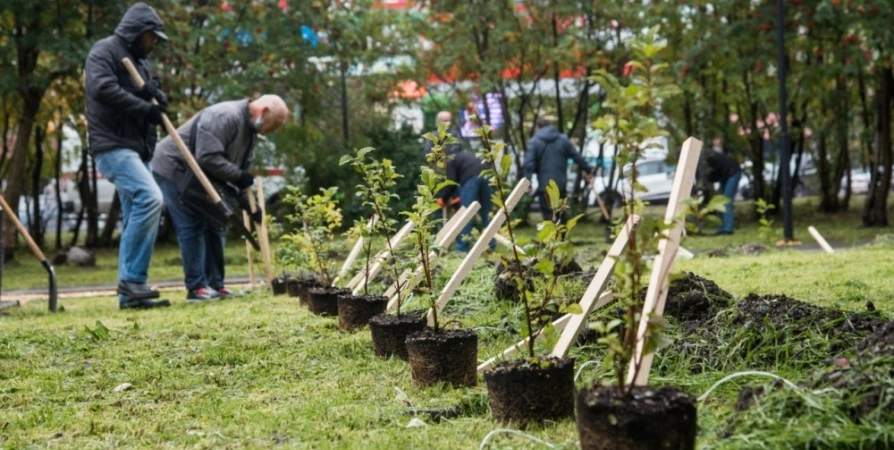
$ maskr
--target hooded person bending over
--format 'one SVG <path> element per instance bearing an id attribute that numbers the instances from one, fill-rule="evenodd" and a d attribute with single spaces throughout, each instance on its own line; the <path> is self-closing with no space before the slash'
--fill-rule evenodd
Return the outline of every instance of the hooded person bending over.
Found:
<path id="1" fill-rule="evenodd" d="M 167 300 L 154 301 L 160 294 L 147 286 L 148 269 L 157 235 L 162 208 L 162 194 L 151 175 L 149 165 L 157 139 L 156 126 L 160 124 L 167 102 L 167 97 L 161 90 L 157 79 L 152 76 L 147 58 L 160 40 L 168 41 L 161 18 L 151 7 L 143 3 L 135 3 L 126 13 L 112 35 L 95 43 L 88 55 L 85 68 L 85 81 L 89 149 L 100 172 L 115 185 L 120 201 L 123 225 L 119 248 L 118 285 L 120 309 L 143 309 L 171 305 Z M 143 89 L 136 88 L 122 62 L 125 57 L 131 59 L 145 82 Z M 158 100 L 159 105 L 152 105 L 152 99 Z"/>
<path id="2" fill-rule="evenodd" d="M 177 130 L 184 143 L 193 143 L 191 150 L 204 173 L 213 181 L 231 185 L 243 192 L 253 184 L 254 178 L 250 171 L 258 134 L 266 135 L 275 131 L 287 121 L 288 108 L 280 96 L 266 95 L 253 101 L 241 100 L 218 103 L 202 110 Z M 185 207 L 180 201 L 181 187 L 179 182 L 188 176 L 189 169 L 178 148 L 169 136 L 159 143 L 152 164 L 154 177 L 163 194 L 179 242 L 186 286 L 188 303 L 199 302 L 229 297 L 233 295 L 224 285 L 224 250 L 226 239 L 226 228 L 218 228 L 206 220 L 207 216 Z M 253 217 L 255 223 L 260 222 L 260 217 Z"/>

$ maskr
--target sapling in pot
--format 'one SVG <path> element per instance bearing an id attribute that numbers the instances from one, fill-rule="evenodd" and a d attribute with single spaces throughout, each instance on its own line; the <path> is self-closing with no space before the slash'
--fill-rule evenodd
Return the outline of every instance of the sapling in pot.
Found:
<path id="1" fill-rule="evenodd" d="M 436 135 L 429 134 L 424 137 L 432 141 L 433 147 L 427 158 L 438 170 L 423 166 L 415 203 L 410 211 L 404 213 L 414 225 L 411 238 L 414 250 L 419 258 L 422 283 L 417 290 L 418 294 L 428 301 L 432 317 L 432 328 L 413 333 L 406 338 L 406 343 L 413 381 L 418 386 L 426 386 L 441 383 L 447 383 L 455 387 L 477 385 L 477 334 L 471 330 L 454 329 L 445 330 L 438 316 L 437 298 L 434 294 L 431 253 L 438 250 L 433 246 L 434 236 L 433 231 L 438 221 L 432 218 L 440 209 L 436 195 L 441 189 L 455 183 L 447 180 L 442 174 L 447 161 L 443 146 L 457 142 L 455 138 L 448 134 L 446 124 L 441 124 Z"/>
<path id="2" fill-rule="evenodd" d="M 319 286 L 309 290 L 308 307 L 313 314 L 337 316 L 338 312 L 337 295 L 350 291 L 334 287 L 334 280 L 337 273 L 338 255 L 343 246 L 343 241 L 334 235 L 342 223 L 342 216 L 335 200 L 337 188 L 332 187 L 312 196 L 300 196 L 293 190 L 285 200 L 296 206 L 296 213 L 291 219 L 301 221 L 302 226 L 297 228 L 294 232 L 283 237 L 287 245 L 293 245 L 300 250 L 300 256 L 314 273 Z"/>
<path id="3" fill-rule="evenodd" d="M 369 225 L 358 219 L 352 228 L 353 235 L 363 239 L 363 246 L 362 250 L 364 279 L 362 295 L 343 294 L 338 297 L 339 328 L 345 332 L 366 326 L 373 317 L 384 313 L 387 307 L 388 297 L 370 294 L 370 269 L 373 262 L 373 238 L 382 237 L 387 241 L 395 229 L 395 221 L 390 216 L 390 200 L 398 198 L 392 191 L 400 175 L 396 173 L 391 160 L 387 159 L 380 161 L 368 157 L 374 148 L 364 148 L 356 151 L 356 156 L 344 155 L 339 163 L 343 165 L 350 164 L 361 175 L 363 182 L 356 187 L 356 194 L 363 202 L 363 206 L 368 208 L 378 218 Z M 394 259 L 392 250 L 389 241 L 389 258 Z"/>
<path id="4" fill-rule="evenodd" d="M 643 367 L 641 361 L 634 358 L 638 341 L 638 328 L 644 305 L 643 292 L 647 286 L 645 252 L 657 248 L 660 236 L 672 226 L 642 214 L 644 204 L 631 192 L 624 209 L 627 216 L 640 215 L 640 226 L 630 233 L 627 247 L 617 261 L 613 293 L 623 312 L 622 316 L 607 322 L 594 323 L 591 327 L 600 335 L 598 342 L 606 348 L 607 360 L 614 374 L 615 385 L 595 385 L 579 392 L 577 399 L 577 421 L 582 449 L 655 449 L 660 448 L 686 450 L 695 448 L 696 412 L 694 399 L 672 387 L 634 386 L 635 375 L 628 380 L 628 368 L 637 375 Z M 636 191 L 645 189 L 637 182 L 637 162 L 652 142 L 667 134 L 659 130 L 657 109 L 661 101 L 680 92 L 665 73 L 668 66 L 657 61 L 659 54 L 666 46 L 666 41 L 657 38 L 657 27 L 627 42 L 634 59 L 627 63 L 624 80 L 603 71 L 596 72 L 595 80 L 608 93 L 604 107 L 608 112 L 595 121 L 594 127 L 602 131 L 605 141 L 620 148 L 620 164 L 633 164 L 630 182 Z M 665 324 L 660 315 L 649 317 L 643 344 L 645 354 L 667 344 L 661 333 Z"/>
<path id="5" fill-rule="evenodd" d="M 560 314 L 581 312 L 578 304 L 566 304 L 558 300 L 565 297 L 564 292 L 565 285 L 560 281 L 561 275 L 557 268 L 571 263 L 574 256 L 573 246 L 569 239 L 581 215 L 565 221 L 563 218 L 568 208 L 567 199 L 561 198 L 559 188 L 553 180 L 545 190 L 550 208 L 554 211 L 553 220 L 543 222 L 538 229 L 535 246 L 527 246 L 525 260 L 505 261 L 509 270 L 516 271 L 511 278 L 517 290 L 522 293 L 525 321 L 524 335 L 529 338 L 521 359 L 503 361 L 484 374 L 488 389 L 489 402 L 494 418 L 501 422 L 539 422 L 569 418 L 574 415 L 574 359 L 546 357 L 537 354 L 535 344 L 538 336 L 548 344 L 556 340 L 556 333 L 551 321 Z M 523 274 L 526 266 L 532 266 L 537 276 L 526 278 Z"/>

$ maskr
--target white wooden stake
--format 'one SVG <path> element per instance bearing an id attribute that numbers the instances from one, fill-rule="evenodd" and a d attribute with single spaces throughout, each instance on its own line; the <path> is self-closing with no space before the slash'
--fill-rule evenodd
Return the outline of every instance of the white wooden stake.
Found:
<path id="1" fill-rule="evenodd" d="M 487 248 L 491 239 L 497 239 L 499 243 L 501 237 L 505 240 L 504 244 L 511 249 L 512 243 L 498 233 L 507 219 L 502 208 L 500 208 L 496 213 L 460 265 L 443 289 L 437 301 L 438 313 L 440 313 L 468 274 L 477 260 Z M 531 185 L 529 179 L 523 178 L 508 196 L 506 202 L 507 209 L 511 212 Z M 428 316 L 429 326 L 433 326 L 434 315 L 430 309 Z M 519 248 L 520 253 L 525 253 Z"/>
<path id="2" fill-rule="evenodd" d="M 437 234 L 435 238 L 435 245 L 437 246 L 444 241 L 445 234 L 454 229 L 455 225 L 461 220 L 462 220 L 467 210 L 467 208 L 463 206 L 446 222 Z M 410 270 L 406 269 L 400 274 L 398 280 L 398 285 L 403 287 L 410 275 Z M 395 284 L 391 283 L 383 295 L 389 299 L 393 297 L 397 291 Z M 457 234 L 461 228 L 460 228 L 456 230 Z"/>
<path id="3" fill-rule="evenodd" d="M 654 262 L 643 310 L 638 328 L 635 351 L 630 363 L 627 379 L 627 383 L 642 386 L 647 385 L 654 353 L 644 353 L 645 337 L 648 327 L 650 317 L 654 315 L 662 316 L 668 291 L 668 276 L 677 250 L 684 226 L 683 220 L 677 220 L 681 212 L 685 210 L 684 203 L 690 196 L 703 142 L 690 137 L 683 144 L 675 178 L 665 217 L 665 223 L 674 225 L 664 232 L 664 238 L 659 241 L 658 252 Z"/>
<path id="4" fill-rule="evenodd" d="M 626 247 L 632 234 L 640 221 L 638 216 L 634 215 L 629 217 L 627 221 L 612 245 L 594 277 L 591 281 L 580 302 L 582 312 L 572 316 L 570 324 L 564 330 L 552 352 L 552 356 L 562 358 L 566 357 L 572 345 L 583 328 L 590 313 L 605 304 L 599 304 L 600 295 L 607 285 L 609 279 L 612 275 L 618 259 Z"/>
<path id="5" fill-rule="evenodd" d="M 504 360 L 513 356 L 520 350 L 526 347 L 530 338 L 525 338 L 505 350 L 498 356 L 489 359 L 477 367 L 477 372 L 481 373 L 490 368 L 499 360 Z M 569 322 L 572 320 L 572 315 L 566 314 L 552 322 L 553 326 L 557 332 L 562 332 L 568 329 Z M 613 300 L 613 296 L 611 292 L 605 292 L 600 297 L 597 303 L 597 308 L 605 305 L 609 303 Z M 542 328 L 533 334 L 535 339 L 543 332 Z"/>
<path id="6" fill-rule="evenodd" d="M 498 232 L 493 236 L 493 240 L 511 250 L 513 247 L 512 242 L 507 238 Z M 521 255 L 526 255 L 525 251 L 520 247 L 516 245 L 515 250 Z M 498 215 L 501 211 L 497 213 Z"/>
<path id="7" fill-rule="evenodd" d="M 252 246 L 250 242 L 246 239 L 246 250 L 247 254 L 249 275 L 250 285 L 250 289 L 254 289 L 255 285 L 254 265 L 253 261 Z M 251 229 L 251 220 L 247 211 L 243 211 L 243 221 L 247 231 Z"/>
<path id="8" fill-rule="evenodd" d="M 363 246 L 363 237 L 359 236 L 356 242 L 340 270 L 337 277 L 333 281 L 333 285 L 337 285 L 340 280 L 345 277 L 353 264 L 355 262 L 361 251 Z M 366 225 L 367 231 L 371 231 L 377 220 L 377 215 L 374 213 Z"/>
<path id="9" fill-rule="evenodd" d="M 271 261 L 271 257 L 269 237 L 266 222 L 266 202 L 263 187 L 263 179 L 258 175 L 255 182 L 257 187 L 258 199 L 258 207 L 262 216 L 262 220 L 258 228 L 258 237 L 261 253 L 265 268 L 265 272 L 268 282 L 272 290 L 273 273 Z"/>
<path id="10" fill-rule="evenodd" d="M 383 264 L 387 259 L 389 253 L 387 245 L 385 249 L 376 254 L 371 265 L 369 274 L 370 280 L 374 280 L 381 269 Z M 390 240 L 391 246 L 396 248 L 411 231 L 414 227 L 413 223 L 408 221 Z M 346 288 L 353 289 L 355 295 L 359 293 L 358 286 L 362 289 L 365 279 L 365 275 L 364 270 L 361 270 L 347 283 Z"/>
<path id="11" fill-rule="evenodd" d="M 830 254 L 834 254 L 835 252 L 834 250 L 818 231 L 815 227 L 809 225 L 808 230 L 812 237 L 817 241 L 820 246 L 826 253 Z"/>
<path id="12" fill-rule="evenodd" d="M 441 254 L 449 252 L 450 247 L 460 232 L 474 217 L 480 208 L 480 204 L 476 201 L 454 216 L 458 218 L 453 224 L 447 223 L 451 226 L 445 228 L 448 230 L 442 235 L 440 240 L 435 240 L 435 249 L 429 253 L 430 267 L 437 263 Z M 419 267 L 414 273 L 408 273 L 405 280 L 398 284 L 401 288 L 401 294 L 407 293 L 417 285 L 423 276 L 422 267 Z M 399 296 L 395 288 L 389 300 L 387 310 L 390 311 L 397 307 Z"/>

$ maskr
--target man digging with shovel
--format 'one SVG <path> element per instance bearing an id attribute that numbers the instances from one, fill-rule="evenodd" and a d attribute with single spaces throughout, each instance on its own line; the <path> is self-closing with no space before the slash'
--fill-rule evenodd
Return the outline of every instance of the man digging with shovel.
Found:
<path id="1" fill-rule="evenodd" d="M 167 100 L 166 95 L 160 91 L 158 81 L 152 78 L 147 58 L 159 40 L 169 40 L 163 31 L 164 26 L 156 12 L 145 3 L 136 3 L 126 13 L 112 35 L 97 42 L 91 50 L 86 61 L 85 76 L 89 148 L 101 173 L 115 185 L 120 200 L 123 223 L 119 252 L 119 303 L 121 309 L 145 309 L 171 305 L 167 300 L 154 301 L 160 294 L 147 286 L 147 273 L 156 239 L 163 204 L 162 194 L 151 175 L 148 162 L 152 157 L 157 138 L 156 126 L 161 123 Z M 146 83 L 143 88 L 137 90 L 121 61 L 124 57 L 133 59 Z"/>
<path id="2" fill-rule="evenodd" d="M 178 129 L 178 134 L 194 156 L 202 170 L 215 185 L 219 193 L 241 198 L 239 204 L 248 211 L 248 189 L 255 181 L 250 171 L 257 134 L 266 135 L 274 132 L 287 121 L 288 108 L 282 99 L 275 95 L 265 95 L 255 100 L 226 101 L 205 108 Z M 194 178 L 175 142 L 168 136 L 159 143 L 152 161 L 154 177 L 163 194 L 178 239 L 184 272 L 188 303 L 201 302 L 234 296 L 224 285 L 224 252 L 227 228 L 226 222 L 214 220 L 213 205 L 208 203 L 207 211 L 200 211 L 188 198 L 205 197 L 205 193 Z M 261 223 L 260 211 L 254 211 L 252 218 L 253 223 Z"/>

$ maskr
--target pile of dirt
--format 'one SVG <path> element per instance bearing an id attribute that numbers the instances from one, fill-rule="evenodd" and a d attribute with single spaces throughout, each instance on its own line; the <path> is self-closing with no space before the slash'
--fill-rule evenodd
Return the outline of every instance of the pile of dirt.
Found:
<path id="1" fill-rule="evenodd" d="M 520 301 L 521 296 L 513 279 L 512 275 L 518 271 L 516 263 L 504 260 L 497 265 L 496 274 L 494 284 L 494 293 L 497 298 L 503 300 Z M 524 279 L 527 280 L 527 289 L 533 289 L 533 277 L 541 277 L 542 275 L 534 269 L 537 261 L 533 259 L 523 261 L 523 268 Z M 564 276 L 576 275 L 583 273 L 583 268 L 575 261 L 573 260 L 563 266 L 557 265 L 554 271 L 555 275 Z M 582 274 L 581 279 L 585 278 Z M 511 271 L 508 267 L 512 267 Z"/>
<path id="2" fill-rule="evenodd" d="M 665 310 L 665 315 L 675 318 L 681 322 L 702 321 L 712 318 L 720 311 L 732 305 L 732 296 L 727 292 L 723 290 L 713 281 L 688 272 L 681 277 L 670 281 Z"/>

